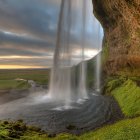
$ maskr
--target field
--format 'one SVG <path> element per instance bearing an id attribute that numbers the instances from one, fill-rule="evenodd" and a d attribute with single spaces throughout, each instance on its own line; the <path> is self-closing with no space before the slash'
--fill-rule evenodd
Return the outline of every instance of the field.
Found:
<path id="1" fill-rule="evenodd" d="M 34 70 L 0 70 L 0 90 L 13 89 L 26 89 L 30 87 L 29 83 L 28 85 L 28 80 L 32 80 L 36 82 L 38 84 L 48 84 L 49 76 L 50 71 L 48 70 L 44 70 L 36 69 Z"/>

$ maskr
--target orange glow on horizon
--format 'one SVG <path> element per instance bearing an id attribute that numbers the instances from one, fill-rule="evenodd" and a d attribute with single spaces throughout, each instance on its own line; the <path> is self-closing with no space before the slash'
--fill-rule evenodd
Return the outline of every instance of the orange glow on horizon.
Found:
<path id="1" fill-rule="evenodd" d="M 32 69 L 41 68 L 45 68 L 47 67 L 39 66 L 29 66 L 15 65 L 0 65 L 0 69 Z"/>
<path id="2" fill-rule="evenodd" d="M 44 59 L 48 58 L 52 58 L 54 56 L 20 56 L 16 55 L 12 55 L 10 56 L 0 56 L 0 59 L 43 59 L 44 57 Z"/>

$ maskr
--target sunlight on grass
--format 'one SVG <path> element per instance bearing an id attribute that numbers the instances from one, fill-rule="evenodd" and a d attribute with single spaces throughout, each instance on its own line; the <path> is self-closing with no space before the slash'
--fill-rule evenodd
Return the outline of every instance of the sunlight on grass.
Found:
<path id="1" fill-rule="evenodd" d="M 70 134 L 61 134 L 55 137 L 50 138 L 47 134 L 39 129 L 39 128 L 31 126 L 27 126 L 21 121 L 14 122 L 10 122 L 4 121 L 6 122 L 0 122 L 0 140 L 4 140 L 6 139 L 10 140 L 12 139 L 17 140 L 15 139 L 28 140 L 129 140 L 139 140 L 140 138 L 140 117 L 136 117 L 138 118 L 123 120 L 121 121 L 111 125 L 108 125 L 93 132 L 89 132 L 84 134 L 84 135 L 79 136 L 75 136 Z"/>
<path id="2" fill-rule="evenodd" d="M 139 118 L 124 120 L 119 122 L 113 125 L 110 125 L 102 128 L 94 132 L 92 132 L 82 135 L 84 136 L 79 137 L 80 139 L 81 140 L 139 140 L 140 138 L 140 117 L 137 117 Z"/>
<path id="3" fill-rule="evenodd" d="M 127 81 L 122 84 L 122 85 L 115 89 L 111 92 L 112 94 L 118 102 L 120 106 L 122 111 L 124 114 L 125 115 L 129 117 L 131 117 L 135 116 L 140 115 L 140 87 L 138 87 L 136 83 L 131 80 L 127 80 Z"/>

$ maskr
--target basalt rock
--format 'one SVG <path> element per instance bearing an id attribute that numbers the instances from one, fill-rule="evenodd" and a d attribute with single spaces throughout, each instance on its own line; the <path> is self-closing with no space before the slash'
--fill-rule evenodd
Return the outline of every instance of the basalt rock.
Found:
<path id="1" fill-rule="evenodd" d="M 127 69 L 130 73 L 135 73 L 132 71 L 136 70 L 138 71 L 140 77 L 140 0 L 91 0 L 93 1 L 94 9 L 94 13 L 95 15 L 101 23 L 104 29 L 105 34 L 104 41 L 104 47 L 108 47 L 108 56 L 104 66 L 104 71 L 108 74 L 118 74 L 119 72 Z"/>

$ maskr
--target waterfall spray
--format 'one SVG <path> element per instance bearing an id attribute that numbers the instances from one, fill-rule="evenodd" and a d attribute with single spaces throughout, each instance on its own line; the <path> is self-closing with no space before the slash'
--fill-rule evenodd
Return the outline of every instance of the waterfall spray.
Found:
<path id="1" fill-rule="evenodd" d="M 70 42 L 69 44 L 70 36 L 70 25 L 71 21 L 70 17 L 71 9 L 70 1 L 68 1 L 62 0 L 61 4 L 59 20 L 58 27 L 57 39 L 56 46 L 55 50 L 54 57 L 53 67 L 51 73 L 51 78 L 50 89 L 49 93 L 52 98 L 58 100 L 66 100 L 64 101 L 70 100 L 71 90 L 71 71 L 70 67 L 71 59 Z"/>
<path id="2" fill-rule="evenodd" d="M 100 52 L 96 57 L 96 62 L 95 75 L 95 90 L 98 92 L 100 92 L 101 88 L 100 85 L 101 87 L 101 54 Z M 102 47 L 102 42 L 100 42 L 100 38 L 101 38 L 100 34 L 101 30 L 99 24 L 98 26 L 98 33 L 99 33 L 97 37 L 98 37 L 98 41 L 99 45 L 98 43 L 99 52 L 101 51 Z"/>
<path id="3" fill-rule="evenodd" d="M 87 62 L 85 60 L 85 53 L 86 41 L 85 36 L 86 38 L 86 18 L 87 10 L 86 12 L 87 5 L 86 0 L 83 0 L 82 7 L 83 11 L 82 9 L 82 16 L 83 14 L 82 21 L 82 33 L 81 48 L 81 55 L 82 61 L 80 65 L 80 70 L 79 75 L 80 73 L 79 80 L 79 91 L 78 91 L 80 94 L 81 98 L 88 98 L 86 86 L 87 70 Z"/>
<path id="4" fill-rule="evenodd" d="M 51 97 L 51 99 L 59 101 L 64 102 L 65 106 L 70 106 L 71 102 L 79 99 L 83 99 L 88 98 L 86 83 L 87 75 L 87 67 L 86 54 L 87 47 L 89 46 L 89 42 L 90 42 L 87 37 L 87 26 L 88 28 L 87 21 L 87 11 L 89 7 L 87 0 L 77 0 L 73 2 L 73 0 L 61 0 L 61 4 L 59 18 L 57 34 L 57 38 L 56 45 L 53 62 L 53 66 L 51 72 L 51 77 L 49 93 L 49 97 Z M 73 62 L 73 50 L 81 50 L 80 51 L 79 58 L 77 59 L 81 60 L 77 63 Z M 81 25 L 77 26 L 80 23 L 76 23 L 75 19 L 77 14 L 75 12 L 77 9 L 76 5 L 77 6 L 81 9 L 79 16 L 80 17 L 82 21 Z M 91 58 L 97 54 L 99 50 L 99 48 L 95 49 L 95 53 Z M 79 71 L 76 75 L 76 68 L 79 67 Z M 79 48 L 80 49 L 76 48 L 73 49 L 73 46 L 78 46 Z M 77 36 L 77 32 L 81 32 L 78 37 Z M 76 36 L 78 38 L 77 40 L 72 36 Z M 96 45 L 92 44 L 94 48 Z M 75 41 L 75 44 L 72 42 Z M 75 6 L 76 1 L 77 3 Z M 98 43 L 97 48 L 99 45 Z M 96 39 L 95 42 L 97 41 Z"/>

